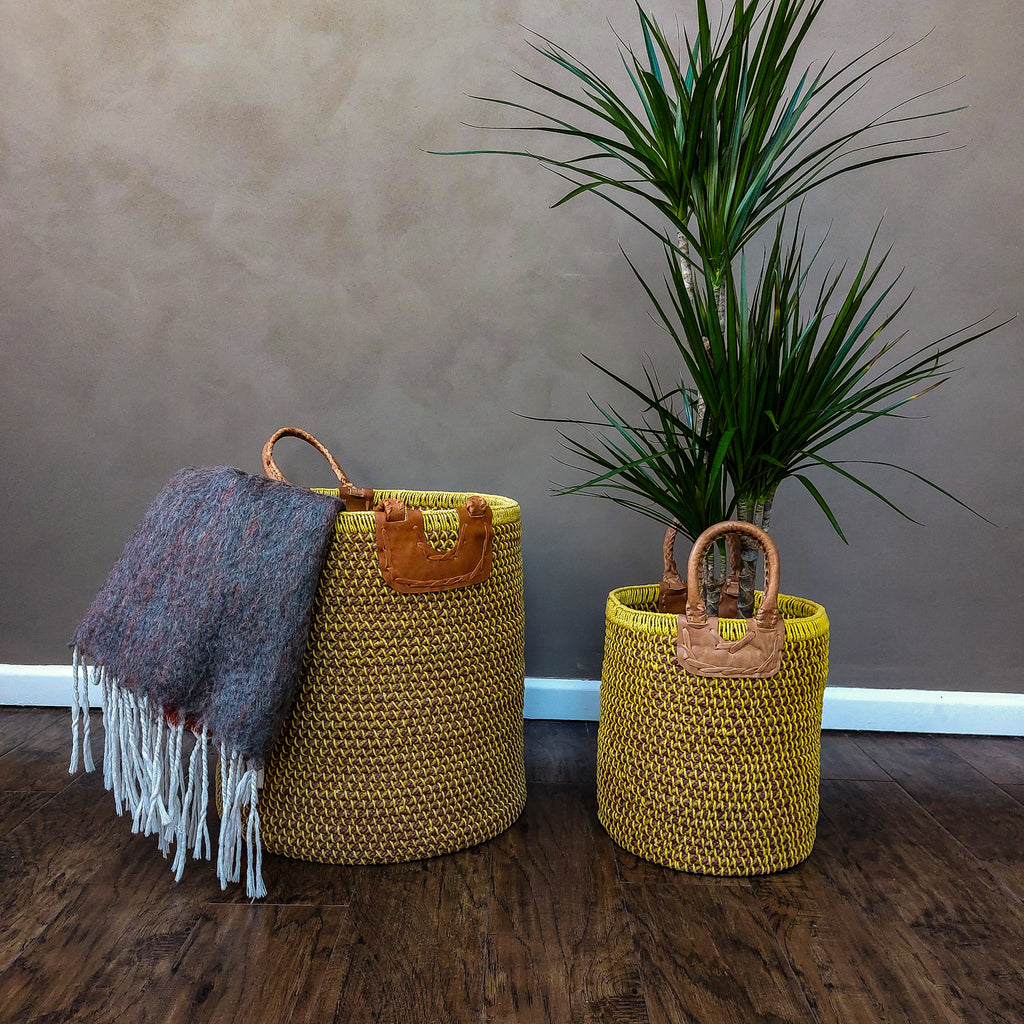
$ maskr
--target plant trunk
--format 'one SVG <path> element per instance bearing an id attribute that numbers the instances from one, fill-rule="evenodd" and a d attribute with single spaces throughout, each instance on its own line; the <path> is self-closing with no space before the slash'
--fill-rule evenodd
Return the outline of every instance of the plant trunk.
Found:
<path id="1" fill-rule="evenodd" d="M 727 549 L 723 544 L 713 544 L 706 555 L 703 596 L 708 616 L 717 616 L 727 575 L 729 571 Z M 726 296 L 724 284 L 718 284 L 714 290 L 717 312 L 724 336 L 726 329 Z M 702 341 L 709 356 L 712 348 L 706 336 Z M 700 412 L 702 417 L 706 412 L 701 399 Z M 721 552 L 716 559 L 716 551 Z"/>
<path id="2" fill-rule="evenodd" d="M 723 340 L 727 335 L 727 299 L 725 285 L 721 283 L 714 288 L 718 318 L 722 332 Z"/>
<path id="3" fill-rule="evenodd" d="M 750 618 L 754 613 L 755 593 L 760 546 L 747 536 L 741 536 L 741 563 L 739 579 L 738 613 L 741 617 Z M 770 526 L 771 512 L 774 496 L 774 491 L 760 499 L 746 498 L 740 499 L 737 504 L 737 518 L 760 527 L 767 532 Z"/>
<path id="4" fill-rule="evenodd" d="M 694 282 L 693 267 L 690 257 L 690 248 L 688 242 L 681 232 L 677 232 L 677 246 L 680 251 L 679 262 L 685 288 L 688 296 L 692 302 L 694 295 Z"/>
<path id="5" fill-rule="evenodd" d="M 723 559 L 715 559 L 719 544 L 712 544 L 705 556 L 703 598 L 707 614 L 712 617 L 718 615 L 726 574 L 726 570 Z"/>

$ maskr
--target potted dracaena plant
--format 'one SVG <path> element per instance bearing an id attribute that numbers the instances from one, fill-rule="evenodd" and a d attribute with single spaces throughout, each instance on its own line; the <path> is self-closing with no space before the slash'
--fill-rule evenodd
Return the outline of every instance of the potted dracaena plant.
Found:
<path id="1" fill-rule="evenodd" d="M 507 99 L 490 101 L 537 119 L 523 129 L 549 137 L 557 151 L 491 150 L 539 161 L 571 183 L 558 205 L 586 195 L 599 196 L 651 231 L 665 253 L 665 288 L 653 286 L 632 266 L 678 356 L 681 371 L 664 385 L 650 367 L 637 382 L 595 363 L 644 410 L 632 418 L 600 404 L 592 421 L 564 420 L 563 443 L 583 464 L 588 478 L 562 490 L 600 495 L 668 524 L 663 585 L 615 589 L 608 597 L 597 756 L 598 817 L 612 838 L 637 856 L 674 868 L 706 874 L 755 875 L 796 865 L 812 851 L 817 821 L 822 699 L 827 677 L 829 620 L 819 604 L 778 594 L 778 553 L 766 528 L 778 485 L 789 477 L 803 484 L 842 537 L 836 514 L 808 473 L 821 468 L 854 482 L 905 514 L 852 469 L 828 456 L 829 446 L 943 382 L 954 351 L 995 329 L 980 322 L 901 356 L 902 335 L 890 333 L 902 305 L 875 238 L 851 270 L 810 274 L 822 244 L 808 244 L 798 208 L 806 195 L 840 174 L 938 149 L 930 120 L 950 111 L 917 108 L 916 96 L 859 125 L 837 128 L 867 76 L 893 58 L 868 51 L 847 64 L 800 72 L 796 59 L 824 0 L 733 0 L 720 25 L 713 25 L 708 0 L 695 0 L 696 26 L 675 48 L 652 17 L 638 6 L 643 46 L 637 52 L 622 42 L 623 93 L 557 44 L 541 38 L 535 47 L 567 83 L 562 87 L 525 79 L 555 106 L 554 113 Z M 722 596 L 725 558 L 715 555 L 723 537 L 741 538 L 735 610 Z M 670 559 L 675 530 L 693 539 L 685 591 Z M 765 586 L 760 600 L 754 588 L 758 549 L 765 554 Z M 769 238 L 759 261 L 746 254 L 756 235 Z M 664 600 L 685 595 L 683 610 Z"/>
<path id="2" fill-rule="evenodd" d="M 887 254 L 876 255 L 878 230 L 853 273 L 830 270 L 812 291 L 808 277 L 822 243 L 809 247 L 794 205 L 827 180 L 875 164 L 940 151 L 931 120 L 959 109 L 919 109 L 933 92 L 912 96 L 865 122 L 839 128 L 839 113 L 873 73 L 905 51 L 879 55 L 876 47 L 837 67 L 831 57 L 817 70 L 800 70 L 796 56 L 825 0 L 737 0 L 715 27 L 708 0 L 695 0 L 696 28 L 682 33 L 676 48 L 652 16 L 637 5 L 643 49 L 620 43 L 625 75 L 622 93 L 567 50 L 540 36 L 532 46 L 565 81 L 559 86 L 520 76 L 555 106 L 552 114 L 526 102 L 476 97 L 540 120 L 507 129 L 542 134 L 563 147 L 579 144 L 581 151 L 544 153 L 523 149 L 479 149 L 462 152 L 512 155 L 534 160 L 565 178 L 571 186 L 555 207 L 585 195 L 598 196 L 650 230 L 665 251 L 667 291 L 652 286 L 629 263 L 675 346 L 683 372 L 665 387 L 651 369 L 635 382 L 593 362 L 646 409 L 632 420 L 603 405 L 594 420 L 554 420 L 583 430 L 563 433 L 563 443 L 592 475 L 560 492 L 591 492 L 670 525 L 692 539 L 712 523 L 734 516 L 767 529 L 778 484 L 791 477 L 804 486 L 842 538 L 839 519 L 807 472 L 823 468 L 864 488 L 902 515 L 906 514 L 852 469 L 825 454 L 830 446 L 859 428 L 899 409 L 946 379 L 951 353 L 999 327 L 977 322 L 902 355 L 888 355 L 905 337 L 890 330 L 906 299 L 885 313 L 900 275 L 885 274 Z M 744 537 L 739 612 L 751 615 L 758 546 Z M 704 578 L 708 608 L 715 613 L 724 571 L 712 548 Z M 755 269 L 746 249 L 759 231 L 770 239 Z M 895 466 L 950 497 L 949 493 L 910 470 Z"/>

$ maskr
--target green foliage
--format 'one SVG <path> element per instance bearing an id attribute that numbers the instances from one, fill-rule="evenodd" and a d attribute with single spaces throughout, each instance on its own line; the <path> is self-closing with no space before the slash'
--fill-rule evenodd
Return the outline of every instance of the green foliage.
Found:
<path id="1" fill-rule="evenodd" d="M 811 494 L 842 537 L 837 518 L 806 472 L 826 467 L 871 492 L 902 515 L 906 515 L 859 476 L 826 457 L 824 450 L 854 431 L 879 418 L 897 415 L 900 409 L 949 378 L 952 353 L 1001 326 L 975 323 L 888 363 L 886 358 L 905 335 L 892 333 L 892 323 L 907 301 L 904 297 L 889 312 L 882 311 L 899 279 L 882 280 L 888 253 L 874 258 L 875 239 L 853 274 L 831 267 L 816 290 L 808 295 L 807 278 L 820 247 L 805 265 L 806 240 L 798 225 L 790 234 L 782 217 L 760 271 L 750 288 L 745 258 L 741 260 L 738 274 L 725 277 L 723 317 L 717 301 L 699 282 L 691 298 L 674 249 L 666 245 L 668 302 L 664 302 L 637 273 L 692 382 L 663 393 L 649 372 L 644 386 L 636 387 L 618 378 L 649 410 L 646 420 L 657 419 L 659 433 L 645 435 L 650 448 L 688 446 L 692 463 L 702 462 L 705 474 L 724 473 L 737 503 L 769 500 L 783 480 L 795 477 Z M 689 386 L 698 394 L 705 410 L 702 433 L 695 432 L 691 415 L 679 415 L 675 408 Z M 577 486 L 576 490 L 600 487 L 613 478 L 606 473 Z M 650 501 L 667 508 L 650 485 L 644 490 Z"/>
<path id="2" fill-rule="evenodd" d="M 676 521 L 691 538 L 712 523 L 772 497 L 782 480 L 793 477 L 807 489 L 841 536 L 837 517 L 807 473 L 822 467 L 854 482 L 905 514 L 855 473 L 824 454 L 832 444 L 881 417 L 898 415 L 905 404 L 946 380 L 953 352 L 996 329 L 976 323 L 891 362 L 890 352 L 904 338 L 892 326 L 906 299 L 885 312 L 899 276 L 883 278 L 887 255 L 875 257 L 875 238 L 852 275 L 831 268 L 814 291 L 808 275 L 819 249 L 805 259 L 806 240 L 797 217 L 790 232 L 785 210 L 822 183 L 858 169 L 935 151 L 936 134 L 918 134 L 918 124 L 951 112 L 940 108 L 914 112 L 923 92 L 853 127 L 838 127 L 870 75 L 905 51 L 876 56 L 877 47 L 836 68 L 828 58 L 817 71 L 800 69 L 797 56 L 825 0 L 735 0 L 719 26 L 713 25 L 709 0 L 695 0 L 696 32 L 682 32 L 677 52 L 657 22 L 637 4 L 643 46 L 639 53 L 620 39 L 625 79 L 621 91 L 562 47 L 540 36 L 534 48 L 566 82 L 563 88 L 520 76 L 555 105 L 555 113 L 510 100 L 484 100 L 540 120 L 516 129 L 583 146 L 578 155 L 539 154 L 525 149 L 472 150 L 534 159 L 566 179 L 571 186 L 555 207 L 586 194 L 600 196 L 658 236 L 665 250 L 667 297 L 654 290 L 633 267 L 686 372 L 665 391 L 651 369 L 638 385 L 595 363 L 644 409 L 632 420 L 611 407 L 598 406 L 594 421 L 557 420 L 584 430 L 583 438 L 563 432 L 563 444 L 591 477 L 563 491 L 595 493 L 663 521 Z M 759 273 L 751 278 L 745 248 L 762 228 L 770 238 Z"/>
<path id="3" fill-rule="evenodd" d="M 905 148 L 907 142 L 924 142 L 939 136 L 887 139 L 885 129 L 949 112 L 900 113 L 916 96 L 860 126 L 825 135 L 832 118 L 874 71 L 899 54 L 873 60 L 871 49 L 833 72 L 828 59 L 815 75 L 808 67 L 791 88 L 799 48 L 825 0 L 735 0 L 731 21 L 714 31 L 707 0 L 696 0 L 697 32 L 693 40 L 684 32 L 681 55 L 676 54 L 662 28 L 638 5 L 644 48 L 642 56 L 623 43 L 622 60 L 632 88 L 624 95 L 562 47 L 541 36 L 533 48 L 574 80 L 580 96 L 520 75 L 523 80 L 569 109 L 562 117 L 520 103 L 492 98 L 479 98 L 541 118 L 540 123 L 513 129 L 571 138 L 593 147 L 583 155 L 567 159 L 514 150 L 471 150 L 537 159 L 574 183 L 555 207 L 583 194 L 596 194 L 618 207 L 661 237 L 668 221 L 689 243 L 712 284 L 717 284 L 751 236 L 788 205 L 824 181 L 857 168 L 931 151 Z M 625 201 L 639 198 L 658 213 L 654 220 L 635 212 Z M 568 120 L 573 111 L 583 119 Z"/>
<path id="4" fill-rule="evenodd" d="M 637 387 L 591 360 L 587 360 L 647 405 L 639 423 L 631 423 L 614 409 L 591 401 L 603 419 L 584 424 L 577 420 L 553 421 L 589 427 L 586 441 L 562 433 L 563 447 L 599 471 L 598 475 L 576 485 L 564 488 L 560 493 L 588 492 L 610 499 L 623 506 L 667 524 L 676 524 L 687 537 L 696 538 L 708 525 L 731 518 L 735 510 L 735 499 L 730 497 L 723 466 L 729 450 L 730 432 L 719 432 L 716 422 L 702 415 L 696 394 L 682 387 L 670 394 L 664 393 L 653 373 L 647 369 L 645 384 Z"/>

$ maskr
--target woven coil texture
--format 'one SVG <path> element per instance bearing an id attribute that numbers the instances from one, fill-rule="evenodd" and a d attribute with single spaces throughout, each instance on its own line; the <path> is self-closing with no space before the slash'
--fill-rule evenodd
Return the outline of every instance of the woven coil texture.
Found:
<path id="1" fill-rule="evenodd" d="M 470 847 L 501 833 L 517 819 L 526 802 L 522 736 L 524 681 L 523 594 L 519 505 L 505 497 L 485 496 L 493 511 L 494 559 L 489 579 L 477 585 L 431 593 L 401 594 L 385 584 L 378 565 L 373 512 L 341 512 L 315 600 L 312 625 L 296 700 L 268 762 L 259 801 L 260 826 L 265 849 L 296 858 L 327 863 L 364 864 L 414 860 Z M 457 541 L 457 506 L 465 504 L 468 494 L 377 490 L 376 500 L 395 498 L 423 510 L 427 540 L 441 551 Z"/>
<path id="2" fill-rule="evenodd" d="M 600 821 L 617 844 L 644 859 L 687 872 L 710 875 L 752 875 L 776 872 L 805 860 L 813 847 L 818 811 L 821 712 L 828 667 L 828 618 L 820 604 L 779 594 L 778 605 L 786 624 L 781 670 L 773 679 L 713 679 L 688 674 L 675 661 L 677 616 L 657 613 L 658 585 L 618 589 L 609 595 L 600 713 L 597 784 Z M 745 630 L 744 620 L 721 619 L 722 636 L 737 640 Z"/>

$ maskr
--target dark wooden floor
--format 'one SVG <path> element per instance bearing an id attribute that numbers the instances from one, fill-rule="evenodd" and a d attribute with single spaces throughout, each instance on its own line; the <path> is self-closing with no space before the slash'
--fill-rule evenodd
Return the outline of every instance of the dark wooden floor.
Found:
<path id="1" fill-rule="evenodd" d="M 21 1024 L 177 1022 L 467 1024 L 471 1022 L 614 1022 L 618 1024 L 826 1024 L 1024 1023 L 1024 740 L 828 733 L 824 738 L 821 818 L 816 849 L 805 865 L 771 877 L 723 880 L 684 875 L 642 862 L 614 847 L 596 820 L 594 782 L 596 724 L 527 722 L 529 797 L 526 813 L 510 831 L 477 849 L 435 860 L 383 867 L 328 867 L 269 857 L 264 864 L 270 898 L 253 906 L 238 891 L 221 892 L 207 863 L 193 864 L 177 886 L 151 840 L 132 836 L 96 776 L 67 776 L 68 713 L 0 708 L 0 1019 Z"/>

